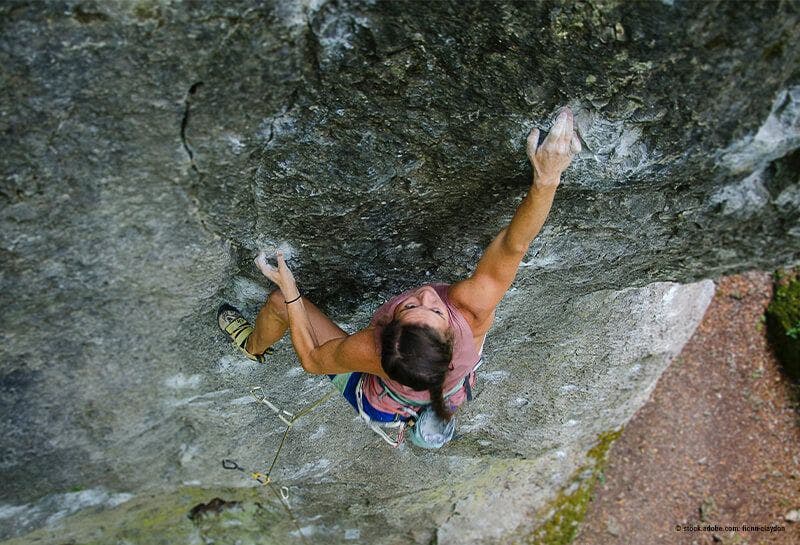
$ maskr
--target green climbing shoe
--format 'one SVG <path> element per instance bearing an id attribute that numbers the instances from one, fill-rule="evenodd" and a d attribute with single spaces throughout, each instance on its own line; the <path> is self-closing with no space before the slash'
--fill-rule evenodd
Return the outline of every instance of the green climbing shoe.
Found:
<path id="1" fill-rule="evenodd" d="M 251 354 L 245 349 L 246 343 L 248 338 L 255 328 L 244 318 L 239 310 L 226 303 L 219 307 L 217 315 L 219 328 L 230 337 L 235 347 L 241 351 L 247 358 L 260 363 L 264 363 L 265 359 L 264 354 L 257 355 Z"/>

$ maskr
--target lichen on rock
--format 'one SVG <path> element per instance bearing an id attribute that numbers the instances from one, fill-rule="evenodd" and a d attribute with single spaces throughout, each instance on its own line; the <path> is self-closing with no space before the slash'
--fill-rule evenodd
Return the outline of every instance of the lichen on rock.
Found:
<path id="1" fill-rule="evenodd" d="M 535 531 L 518 542 L 533 545 L 570 545 L 580 528 L 580 524 L 584 517 L 596 485 L 601 480 L 609 450 L 622 431 L 621 429 L 601 433 L 596 443 L 586 454 L 587 463 L 576 470 L 571 483 L 566 487 L 551 501 L 540 510 L 542 521 Z"/>

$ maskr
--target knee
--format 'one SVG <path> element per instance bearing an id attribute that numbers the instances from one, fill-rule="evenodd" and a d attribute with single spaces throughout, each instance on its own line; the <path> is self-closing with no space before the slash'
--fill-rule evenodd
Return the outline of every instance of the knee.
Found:
<path id="1" fill-rule="evenodd" d="M 285 298 L 282 292 L 278 287 L 269 294 L 266 305 L 273 311 L 282 316 L 285 312 Z"/>

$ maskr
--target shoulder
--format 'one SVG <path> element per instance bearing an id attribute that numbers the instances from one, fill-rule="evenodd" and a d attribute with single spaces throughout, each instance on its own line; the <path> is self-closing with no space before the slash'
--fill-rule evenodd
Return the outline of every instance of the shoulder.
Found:
<path id="1" fill-rule="evenodd" d="M 469 325 L 475 337 L 482 337 L 488 330 L 493 320 L 494 316 L 495 307 L 486 307 L 480 303 L 486 300 L 482 293 L 485 288 L 482 283 L 478 282 L 472 277 L 450 285 L 447 290 L 447 296 L 451 304 L 459 310 Z"/>

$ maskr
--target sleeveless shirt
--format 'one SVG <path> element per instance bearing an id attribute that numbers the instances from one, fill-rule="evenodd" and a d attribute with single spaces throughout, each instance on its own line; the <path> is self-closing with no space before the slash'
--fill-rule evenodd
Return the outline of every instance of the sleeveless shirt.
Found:
<path id="1" fill-rule="evenodd" d="M 447 296 L 448 284 L 428 284 L 435 290 L 446 306 L 453 334 L 453 353 L 450 366 L 445 378 L 443 393 L 447 394 L 463 381 L 465 377 L 471 373 L 481 357 L 475 347 L 472 332 L 467 321 Z M 373 407 L 382 411 L 404 415 L 401 404 L 386 393 L 383 384 L 404 398 L 420 403 L 430 403 L 429 391 L 418 391 L 390 379 L 382 379 L 375 375 L 367 374 L 364 378 L 363 388 L 364 394 Z M 394 297 L 379 307 L 370 322 L 375 329 L 375 338 L 380 351 L 382 330 L 393 318 L 396 307 L 413 292 L 419 288 L 414 288 Z M 467 397 L 465 389 L 461 389 L 446 400 L 453 407 L 459 407 Z M 470 376 L 470 383 L 474 386 L 474 376 Z"/>

